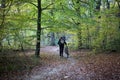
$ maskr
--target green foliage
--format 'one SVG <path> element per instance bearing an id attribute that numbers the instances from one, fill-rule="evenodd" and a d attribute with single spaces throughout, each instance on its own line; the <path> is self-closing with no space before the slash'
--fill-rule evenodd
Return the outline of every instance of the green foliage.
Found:
<path id="1" fill-rule="evenodd" d="M 115 50 L 119 50 L 120 48 L 120 39 L 119 34 L 120 36 L 120 30 L 119 26 L 120 26 L 119 22 L 120 20 L 118 15 L 119 13 L 119 9 L 117 5 L 112 3 L 111 2 L 111 7 L 110 9 L 106 9 L 106 0 L 103 0 L 101 5 L 101 9 L 100 11 L 96 11 L 95 9 L 97 4 L 96 5 L 96 1 L 92 0 L 83 0 L 85 1 L 77 0 L 42 0 L 42 15 L 41 19 L 42 31 L 42 36 L 41 34 L 42 40 L 41 38 L 42 45 L 45 45 L 50 44 L 50 39 L 48 36 L 49 33 L 54 32 L 55 34 L 55 42 L 57 43 L 58 38 L 63 35 L 71 36 L 72 37 L 68 37 L 68 41 L 70 44 L 71 48 L 75 48 L 78 46 L 82 48 L 87 48 L 92 49 L 96 51 L 103 51 L 115 49 Z M 8 0 L 5 4 L 8 6 L 5 8 L 0 8 L 0 41 L 1 45 L 5 48 L 5 47 L 15 49 L 29 48 L 33 48 L 35 47 L 36 39 L 35 40 L 36 36 L 37 14 L 37 1 L 35 0 L 18 0 L 20 1 L 14 0 Z M 5 14 L 5 17 L 3 17 L 3 14 Z"/>

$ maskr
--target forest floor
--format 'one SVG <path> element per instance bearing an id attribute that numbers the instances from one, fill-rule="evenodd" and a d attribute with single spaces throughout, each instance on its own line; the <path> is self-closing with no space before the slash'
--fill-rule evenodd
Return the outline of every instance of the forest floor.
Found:
<path id="1" fill-rule="evenodd" d="M 12 76 L 13 77 L 5 78 L 7 77 L 0 78 L 0 80 L 120 80 L 120 54 L 118 53 L 113 53 L 105 54 L 107 53 L 95 54 L 91 54 L 89 50 L 71 51 L 70 52 L 70 56 L 68 59 L 64 53 L 64 58 L 59 57 L 59 48 L 55 46 L 49 46 L 41 48 L 41 57 L 40 59 L 36 59 L 36 63 L 37 65 L 29 69 L 29 71 L 24 71 L 22 75 L 20 77 L 19 73 L 17 76 L 16 73 L 8 74 Z M 33 55 L 35 53 L 32 51 L 28 51 L 30 52 L 26 52 L 27 56 Z M 20 70 L 19 72 L 21 72 Z"/>

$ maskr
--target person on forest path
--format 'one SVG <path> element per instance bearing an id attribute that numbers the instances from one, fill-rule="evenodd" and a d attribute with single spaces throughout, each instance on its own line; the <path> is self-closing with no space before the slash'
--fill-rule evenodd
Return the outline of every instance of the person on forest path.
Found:
<path id="1" fill-rule="evenodd" d="M 67 44 L 65 40 L 65 36 L 62 37 L 61 36 L 58 42 L 59 48 L 60 53 L 59 51 L 60 57 L 63 57 L 64 45 L 66 45 Z"/>

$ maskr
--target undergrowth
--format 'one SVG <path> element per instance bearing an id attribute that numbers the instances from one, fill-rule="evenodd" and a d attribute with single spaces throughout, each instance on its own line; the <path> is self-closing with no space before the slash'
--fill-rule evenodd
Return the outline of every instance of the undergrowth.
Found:
<path id="1" fill-rule="evenodd" d="M 22 74 L 22 71 L 30 71 L 34 66 L 38 65 L 42 65 L 39 59 L 34 57 L 35 56 L 29 55 L 31 56 L 26 55 L 26 53 L 22 52 L 16 52 L 12 51 L 8 52 L 7 51 L 3 53 L 0 53 L 0 73 L 1 75 L 0 76 L 3 76 L 9 73 L 14 72 L 21 72 Z"/>
<path id="2" fill-rule="evenodd" d="M 37 66 L 41 67 L 49 65 L 47 66 L 50 66 L 52 64 L 56 65 L 61 62 L 65 63 L 63 62 L 67 59 L 59 59 L 61 58 L 57 55 L 55 55 L 51 53 L 42 53 L 40 54 L 40 58 L 36 58 L 34 54 L 34 51 L 23 52 L 19 51 L 15 52 L 17 51 L 7 51 L 3 53 L 0 53 L 0 75 L 1 73 L 0 77 L 3 77 L 7 75 L 8 78 L 12 72 L 13 75 L 14 71 L 16 76 L 16 74 L 18 75 L 22 75 L 20 74 L 24 75 L 24 73 L 28 72 L 28 75 L 32 69 Z"/>

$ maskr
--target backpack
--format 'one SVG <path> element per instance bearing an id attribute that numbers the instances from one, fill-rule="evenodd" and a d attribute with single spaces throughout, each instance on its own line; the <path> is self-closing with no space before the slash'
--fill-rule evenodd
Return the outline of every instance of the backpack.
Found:
<path id="1" fill-rule="evenodd" d="M 59 41 L 63 44 L 64 44 L 64 40 L 62 39 Z"/>

